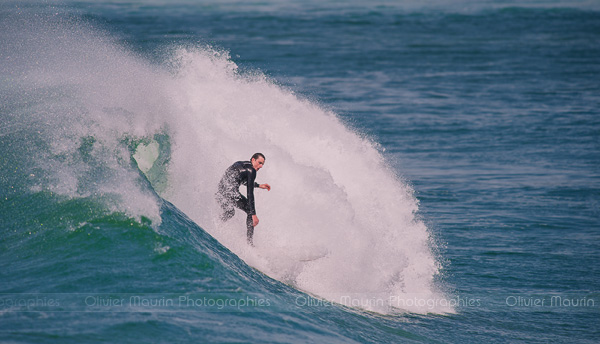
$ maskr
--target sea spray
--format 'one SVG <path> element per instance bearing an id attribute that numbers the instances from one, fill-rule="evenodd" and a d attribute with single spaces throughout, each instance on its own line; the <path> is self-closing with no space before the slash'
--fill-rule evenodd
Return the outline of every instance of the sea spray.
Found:
<path id="1" fill-rule="evenodd" d="M 212 235 L 251 265 L 273 277 L 319 297 L 339 303 L 385 313 L 398 309 L 416 312 L 450 312 L 454 309 L 443 304 L 395 302 L 410 298 L 443 299 L 433 281 L 439 267 L 431 251 L 428 228 L 414 215 L 419 206 L 412 189 L 399 180 L 371 141 L 347 128 L 334 113 L 298 96 L 259 73 L 242 74 L 227 53 L 210 48 L 176 49 L 171 59 L 162 66 L 153 66 L 122 49 L 103 34 L 77 21 L 59 20 L 50 16 L 34 22 L 17 18 L 10 26 L 10 42 L 3 51 L 17 47 L 11 54 L 17 57 L 3 66 L 3 71 L 17 81 L 12 85 L 4 85 L 12 102 L 30 102 L 29 106 L 12 113 L 6 122 L 20 133 L 30 135 L 37 144 L 21 151 L 22 158 L 33 162 L 31 189 L 47 190 L 70 197 L 109 197 L 108 207 L 137 218 L 148 217 L 155 223 L 160 221 L 158 201 L 146 184 L 140 181 L 140 173 L 132 162 L 132 142 L 149 142 L 158 137 L 168 137 L 170 157 L 160 159 L 163 186 L 154 188 Z M 257 210 L 261 222 L 255 233 L 256 248 L 246 246 L 242 214 L 223 225 L 218 219 L 220 210 L 214 199 L 217 183 L 223 172 L 232 162 L 247 159 L 258 150 L 266 155 L 266 166 L 258 174 L 257 182 L 269 182 L 272 191 L 256 190 Z M 152 170 L 152 165 L 143 165 L 145 172 Z"/>
<path id="2" fill-rule="evenodd" d="M 69 197 L 97 197 L 106 199 L 105 203 L 111 211 L 122 212 L 139 219 L 143 216 L 151 218 L 155 223 L 160 221 L 158 201 L 140 182 L 140 174 L 131 166 L 131 155 L 127 143 L 130 138 L 148 136 L 160 130 L 164 123 L 159 119 L 168 113 L 161 85 L 158 81 L 161 74 L 114 43 L 109 37 L 79 20 L 65 15 L 42 13 L 29 13 L 26 11 L 2 22 L 2 56 L 8 57 L 2 65 L 4 97 L 3 102 L 15 108 L 3 114 L 3 124 L 14 129 L 7 138 L 17 161 L 24 161 L 30 175 L 29 186 L 32 191 L 46 190 Z M 26 138 L 27 145 L 18 142 Z"/>

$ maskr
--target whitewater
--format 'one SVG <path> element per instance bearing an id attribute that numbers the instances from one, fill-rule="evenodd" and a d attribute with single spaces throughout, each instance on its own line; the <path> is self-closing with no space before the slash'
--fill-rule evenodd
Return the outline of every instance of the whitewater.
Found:
<path id="1" fill-rule="evenodd" d="M 163 199 L 176 207 L 250 266 L 273 278 L 323 300 L 376 312 L 454 313 L 454 307 L 448 302 L 447 289 L 438 281 L 442 264 L 436 252 L 436 241 L 418 213 L 418 202 L 409 183 L 401 178 L 382 156 L 382 147 L 339 119 L 334 110 L 277 83 L 262 72 L 238 67 L 227 51 L 206 45 L 169 47 L 162 62 L 150 62 L 130 51 L 108 34 L 82 20 L 58 15 L 24 14 L 3 22 L 2 44 L 3 104 L 13 104 L 2 124 L 3 136 L 19 129 L 30 144 L 13 146 L 12 154 L 22 162 L 31 192 L 47 191 L 71 199 L 90 197 L 99 198 L 110 211 L 122 212 L 139 222 L 149 222 L 158 232 Z M 255 232 L 255 248 L 246 245 L 244 217 L 239 213 L 225 225 L 219 221 L 219 208 L 213 197 L 223 171 L 234 161 L 247 160 L 255 151 L 266 154 L 266 166 L 258 173 L 257 182 L 271 184 L 272 191 L 256 190 L 257 213 L 261 221 Z"/>

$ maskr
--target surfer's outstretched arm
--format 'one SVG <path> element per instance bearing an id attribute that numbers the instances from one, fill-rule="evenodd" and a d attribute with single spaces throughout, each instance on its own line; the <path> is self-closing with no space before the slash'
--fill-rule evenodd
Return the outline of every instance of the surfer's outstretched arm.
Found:
<path id="1" fill-rule="evenodd" d="M 253 227 L 257 226 L 259 222 L 259 220 L 256 214 L 252 214 L 252 219 L 251 217 Z M 259 184 L 261 185 L 256 184 L 258 188 L 265 189 L 269 191 L 270 191 L 270 187 L 271 188 L 269 184 Z"/>

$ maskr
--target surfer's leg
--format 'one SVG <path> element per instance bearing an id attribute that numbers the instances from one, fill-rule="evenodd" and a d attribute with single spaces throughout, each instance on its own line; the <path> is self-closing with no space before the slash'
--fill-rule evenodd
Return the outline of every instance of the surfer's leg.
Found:
<path id="1" fill-rule="evenodd" d="M 254 246 L 253 243 L 253 238 L 254 228 L 253 224 L 252 215 L 249 215 L 248 213 L 246 222 L 247 228 L 247 241 L 249 245 Z"/>
<path id="2" fill-rule="evenodd" d="M 229 208 L 223 207 L 223 212 L 220 217 L 222 222 L 225 222 L 232 218 L 234 216 L 235 212 L 234 208 L 232 207 Z"/>
<path id="3" fill-rule="evenodd" d="M 226 222 L 227 221 L 233 217 L 235 213 L 234 204 L 234 200 L 230 200 L 223 198 L 218 198 L 218 200 L 221 206 L 222 210 L 222 214 L 221 214 L 220 218 L 222 222 Z"/>
<path id="4" fill-rule="evenodd" d="M 236 206 L 240 209 L 247 213 L 247 218 L 246 222 L 247 230 L 247 240 L 249 245 L 253 246 L 253 238 L 254 228 L 253 224 L 252 215 L 249 214 L 251 210 L 250 209 L 249 203 L 246 197 L 242 196 L 241 197 L 241 198 L 236 201 Z"/>

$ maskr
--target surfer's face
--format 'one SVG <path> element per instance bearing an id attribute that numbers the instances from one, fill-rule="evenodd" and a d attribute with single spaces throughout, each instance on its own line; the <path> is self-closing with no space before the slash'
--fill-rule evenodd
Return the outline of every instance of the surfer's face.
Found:
<path id="1" fill-rule="evenodd" d="M 251 163 L 252 163 L 254 169 L 258 171 L 259 169 L 263 167 L 265 160 L 264 158 L 260 157 L 257 159 L 251 159 Z"/>

